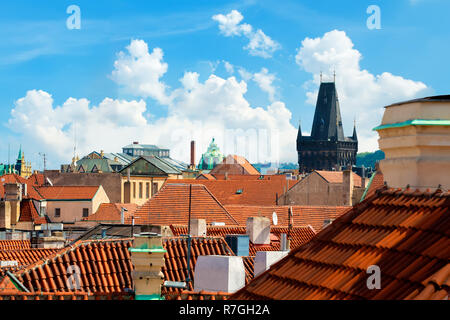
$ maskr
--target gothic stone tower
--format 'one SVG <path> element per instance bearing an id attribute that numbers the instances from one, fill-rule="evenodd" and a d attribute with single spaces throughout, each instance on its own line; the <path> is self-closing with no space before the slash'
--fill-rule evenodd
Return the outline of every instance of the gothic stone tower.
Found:
<path id="1" fill-rule="evenodd" d="M 299 168 L 300 173 L 304 173 L 316 170 L 340 170 L 345 167 L 355 165 L 358 146 L 356 128 L 354 128 L 352 137 L 344 137 L 342 122 L 336 88 L 334 82 L 322 82 L 320 86 L 314 117 L 311 136 L 303 136 L 299 125 L 297 140 L 297 145 Z"/>

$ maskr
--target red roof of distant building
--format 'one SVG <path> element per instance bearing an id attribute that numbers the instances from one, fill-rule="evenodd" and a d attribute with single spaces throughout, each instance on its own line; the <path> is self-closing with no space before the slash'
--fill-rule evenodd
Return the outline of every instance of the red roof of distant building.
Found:
<path id="1" fill-rule="evenodd" d="M 366 187 L 368 188 L 366 193 L 365 198 L 368 198 L 375 194 L 376 190 L 383 188 L 384 184 L 384 177 L 381 171 L 376 171 L 370 182 L 370 184 Z"/>
<path id="2" fill-rule="evenodd" d="M 343 172 L 341 171 L 328 171 L 316 170 L 317 173 L 330 183 L 343 183 Z M 354 186 L 360 187 L 362 186 L 362 182 L 361 177 L 354 172 L 352 172 L 354 184 Z"/>
<path id="3" fill-rule="evenodd" d="M 223 205 L 236 204 L 259 205 L 277 205 L 277 197 L 280 197 L 286 190 L 291 188 L 299 180 L 288 180 L 278 177 L 274 179 L 242 180 L 209 180 L 201 179 L 197 180 L 193 179 L 188 179 L 170 180 L 166 180 L 166 183 L 176 183 L 199 184 L 204 185 Z"/>
<path id="4" fill-rule="evenodd" d="M 200 184 L 192 185 L 192 197 L 190 202 L 189 199 L 190 186 L 188 184 L 172 183 L 166 183 L 157 194 L 136 210 L 134 216 L 136 224 L 154 224 L 158 225 L 185 224 L 188 222 L 189 207 L 189 201 L 191 204 L 191 218 L 206 219 L 206 223 L 219 222 L 223 222 L 229 225 L 237 225 L 235 220 L 209 191 L 206 187 Z"/>
<path id="5" fill-rule="evenodd" d="M 36 189 L 43 199 L 50 200 L 89 200 L 93 198 L 97 192 L 100 186 L 44 186 L 36 188 Z"/>
<path id="6" fill-rule="evenodd" d="M 379 191 L 373 196 L 358 204 L 311 240 L 308 244 L 291 251 L 288 255 L 252 281 L 251 283 L 231 296 L 230 299 L 379 299 L 383 300 L 425 298 L 448 298 L 449 289 L 450 229 L 450 192 L 422 192 L 410 190 L 384 190 Z M 367 287 L 368 273 L 368 266 L 379 266 L 381 273 L 381 289 L 372 290 Z"/>
<path id="7" fill-rule="evenodd" d="M 49 222 L 47 217 L 45 216 L 40 216 L 34 204 L 32 199 L 24 199 L 21 201 L 20 208 L 20 213 L 19 222 L 32 222 L 35 224 L 44 224 Z"/>
<path id="8" fill-rule="evenodd" d="M 225 207 L 230 214 L 238 221 L 239 225 L 246 225 L 246 222 L 249 217 L 260 216 L 266 217 L 272 220 L 273 213 L 276 212 L 279 226 L 289 226 L 288 213 L 289 207 L 292 207 L 293 213 L 293 226 L 304 226 L 309 225 L 313 228 L 315 232 L 319 232 L 324 226 L 325 220 L 334 220 L 352 208 L 353 207 L 347 206 L 269 206 L 232 205 L 231 205 L 226 205 Z"/>
<path id="9" fill-rule="evenodd" d="M 112 222 L 121 222 L 121 209 L 124 208 L 128 211 L 124 211 L 124 216 L 125 220 L 129 220 L 131 216 L 133 216 L 138 207 L 138 204 L 128 203 L 124 204 L 120 203 L 102 203 L 99 207 L 95 213 L 84 219 L 90 221 L 107 222 L 105 221 Z"/>

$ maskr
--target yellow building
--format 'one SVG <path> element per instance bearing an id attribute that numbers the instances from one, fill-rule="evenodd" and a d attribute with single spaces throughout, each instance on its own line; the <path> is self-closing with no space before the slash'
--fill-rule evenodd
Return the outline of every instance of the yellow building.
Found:
<path id="1" fill-rule="evenodd" d="M 140 205 L 144 204 L 149 199 L 159 191 L 167 179 L 182 179 L 182 172 L 162 158 L 155 156 L 143 156 L 138 158 L 120 171 L 122 176 L 121 187 L 121 203 L 134 203 Z"/>

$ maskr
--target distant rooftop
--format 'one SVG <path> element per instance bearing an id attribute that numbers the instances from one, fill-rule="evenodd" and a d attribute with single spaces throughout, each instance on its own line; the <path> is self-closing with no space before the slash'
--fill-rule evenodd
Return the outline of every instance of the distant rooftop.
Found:
<path id="1" fill-rule="evenodd" d="M 399 102 L 391 104 L 385 107 L 385 108 L 393 106 L 405 104 L 409 103 L 420 102 L 450 102 L 450 95 L 436 95 L 438 96 L 433 96 L 415 99 Z"/>

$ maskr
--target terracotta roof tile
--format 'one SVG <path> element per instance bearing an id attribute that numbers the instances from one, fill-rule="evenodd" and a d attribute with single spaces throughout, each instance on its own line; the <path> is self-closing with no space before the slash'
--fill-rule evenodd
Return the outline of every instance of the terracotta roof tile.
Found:
<path id="1" fill-rule="evenodd" d="M 43 224 L 48 223 L 48 218 L 45 216 L 40 216 L 36 208 L 33 203 L 33 199 L 25 199 L 21 201 L 20 208 L 20 213 L 19 222 L 32 222 L 35 224 Z"/>
<path id="2" fill-rule="evenodd" d="M 88 221 L 111 222 L 115 222 L 120 223 L 121 219 L 121 207 L 128 209 L 124 213 L 125 220 L 129 220 L 131 216 L 133 216 L 138 207 L 138 204 L 129 203 L 125 204 L 117 203 L 102 203 L 99 207 L 96 212 L 88 217 L 83 219 Z"/>
<path id="3" fill-rule="evenodd" d="M 22 269 L 15 272 L 16 277 L 32 292 L 40 291 L 47 292 L 65 292 L 70 291 L 67 282 L 67 267 L 73 265 L 78 266 L 80 270 L 80 288 L 82 292 L 102 294 L 111 293 L 124 293 L 126 288 L 133 288 L 133 282 L 131 274 L 133 267 L 128 249 L 132 244 L 132 239 L 125 239 L 117 240 L 109 239 L 102 240 L 79 241 L 73 245 L 52 253 L 46 257 Z M 162 269 L 165 279 L 171 281 L 184 281 L 187 274 L 187 239 L 180 237 L 163 238 L 163 245 L 166 250 L 164 267 Z M 199 255 L 234 255 L 223 238 L 219 237 L 193 238 L 192 240 L 191 254 L 191 279 L 193 279 L 196 260 Z M 169 288 L 163 288 L 163 293 L 180 291 L 179 289 Z M 247 281 L 251 278 L 247 269 Z M 193 290 L 191 283 L 188 289 Z"/>
<path id="4" fill-rule="evenodd" d="M 341 171 L 330 171 L 316 170 L 317 173 L 330 183 L 343 183 L 343 172 Z M 353 177 L 354 181 L 354 185 L 360 187 L 362 186 L 362 182 L 361 177 L 354 172 L 352 172 Z"/>
<path id="5" fill-rule="evenodd" d="M 223 292 L 214 292 L 202 291 L 198 292 L 190 291 L 184 291 L 182 292 L 175 292 L 167 293 L 163 296 L 165 296 L 165 300 L 227 300 L 227 299 L 230 295 L 229 293 Z"/>
<path id="6" fill-rule="evenodd" d="M 375 194 L 376 190 L 383 188 L 384 184 L 384 177 L 381 171 L 376 171 L 378 172 L 375 172 L 373 177 L 370 182 L 370 183 L 367 187 L 367 191 L 365 197 L 366 198 L 368 198 Z"/>
<path id="7" fill-rule="evenodd" d="M 392 190 L 379 191 L 372 197 L 354 207 L 321 232 L 307 244 L 292 251 L 283 259 L 255 279 L 247 286 L 233 295 L 231 299 L 397 299 L 444 298 L 448 296 L 450 245 L 450 193 L 435 192 L 434 194 L 409 190 Z M 371 290 L 367 288 L 367 268 L 372 265 L 376 265 L 380 267 L 382 285 L 380 290 Z"/>
<path id="8" fill-rule="evenodd" d="M 47 249 L 27 248 L 29 249 L 0 250 L 0 261 L 17 261 L 19 267 L 29 265 L 58 251 L 57 249 Z"/>
<path id="9" fill-rule="evenodd" d="M 180 224 L 187 224 L 189 208 L 189 193 L 190 188 L 188 184 L 170 183 L 166 183 L 156 195 L 136 210 L 134 215 L 136 224 L 145 224 L 168 225 L 175 223 Z M 192 186 L 191 213 L 191 217 L 205 219 L 207 223 L 218 222 L 223 222 L 229 225 L 237 225 L 236 221 L 219 202 L 208 190 L 205 186 L 198 184 Z"/>
<path id="10" fill-rule="evenodd" d="M 78 199 L 76 200 L 83 199 L 92 199 L 98 191 L 99 187 L 100 186 L 43 186 L 41 187 L 37 187 L 36 189 L 41 196 L 45 199 L 50 200 L 67 200 Z"/>
<path id="11" fill-rule="evenodd" d="M 257 251 L 280 251 L 280 238 L 282 233 L 289 233 L 288 227 L 281 227 L 271 226 L 271 244 L 267 245 L 259 246 L 252 243 L 249 244 L 249 255 L 254 257 Z M 315 236 L 315 232 L 310 227 L 307 226 L 303 227 L 293 227 L 290 231 L 291 249 L 297 248 L 297 247 L 306 243 Z M 207 236 L 221 237 L 225 238 L 226 235 L 239 234 L 246 234 L 246 227 L 242 226 L 207 226 Z M 186 225 L 171 225 L 171 230 L 176 237 L 187 233 L 188 229 Z"/>
<path id="12" fill-rule="evenodd" d="M 176 183 L 195 184 L 200 184 L 205 186 L 218 200 L 223 205 L 239 204 L 254 205 L 277 205 L 277 197 L 279 198 L 285 191 L 293 186 L 298 180 L 288 180 L 284 177 L 280 178 L 277 176 L 273 179 L 262 179 L 250 180 L 246 179 L 228 180 L 182 179 L 176 180 Z M 170 180 L 167 180 L 166 183 L 174 183 Z"/>
<path id="13" fill-rule="evenodd" d="M 349 206 L 262 206 L 240 205 L 226 205 L 225 207 L 230 214 L 238 221 L 239 225 L 246 225 L 246 222 L 249 217 L 262 216 L 272 219 L 273 212 L 277 212 L 278 222 L 278 226 L 288 226 L 288 213 L 289 207 L 292 207 L 293 213 L 293 226 L 304 226 L 309 225 L 313 228 L 315 232 L 319 232 L 324 226 L 324 220 L 334 220 L 353 208 Z"/>
<path id="14" fill-rule="evenodd" d="M 31 244 L 30 240 L 0 240 L 0 250 L 14 250 L 27 249 L 31 249 Z"/>
<path id="15" fill-rule="evenodd" d="M 210 174 L 226 174 L 224 173 L 233 174 L 261 175 L 260 173 L 248 160 L 241 156 L 235 155 L 230 155 L 223 159 L 222 163 L 219 164 L 210 171 Z"/>

